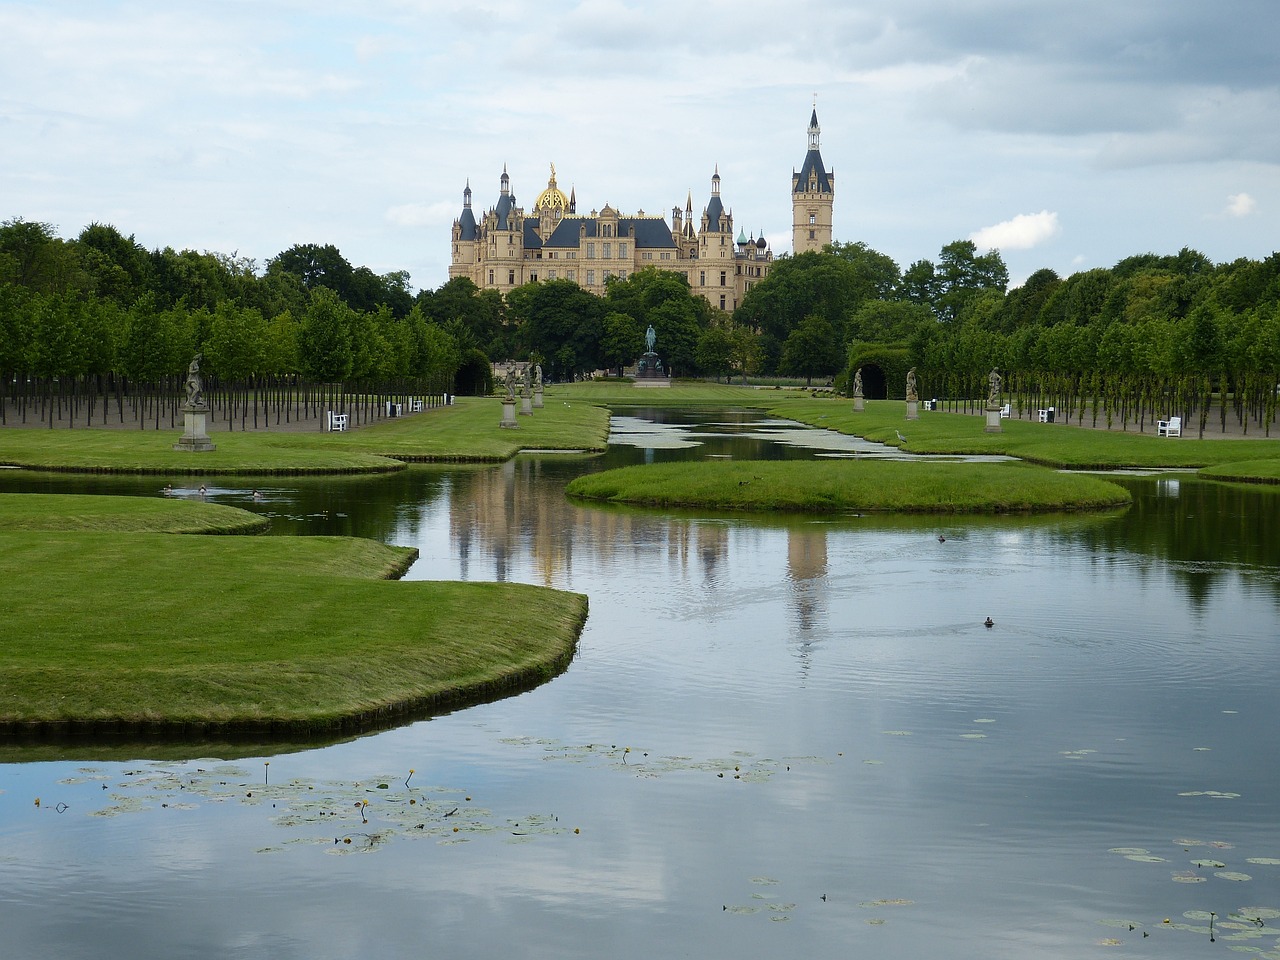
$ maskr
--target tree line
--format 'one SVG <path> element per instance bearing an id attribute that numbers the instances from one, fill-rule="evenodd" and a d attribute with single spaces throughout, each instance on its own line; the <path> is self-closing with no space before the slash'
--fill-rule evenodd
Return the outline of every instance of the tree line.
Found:
<path id="1" fill-rule="evenodd" d="M 1206 413 L 1211 396 L 1227 398 L 1218 411 L 1263 422 L 1273 410 L 1280 357 L 1280 254 L 1218 265 L 1190 248 L 1171 255 L 1143 254 L 1064 278 L 1045 268 L 1013 290 L 999 251 L 980 253 L 972 241 L 958 240 L 904 268 L 864 243 L 835 243 L 820 252 L 781 256 L 730 316 L 691 291 L 684 274 L 651 268 L 610 280 L 602 297 L 563 279 L 530 283 L 503 296 L 460 277 L 414 293 L 405 270 L 384 274 L 351 265 L 333 245 L 299 244 L 263 265 L 234 254 L 146 249 L 111 225 L 89 224 L 74 239 L 61 240 L 50 225 L 17 220 L 0 223 L 0 367 L 9 383 L 102 377 L 155 386 L 181 374 L 194 351 L 203 349 L 211 376 L 231 382 L 290 377 L 311 383 L 426 384 L 446 392 L 483 393 L 491 389 L 490 365 L 512 359 L 540 362 L 551 380 L 630 366 L 644 350 L 644 330 L 652 324 L 665 366 L 679 376 L 782 376 L 833 379 L 838 388 L 861 362 L 884 367 L 889 395 L 901 395 L 901 372 L 915 365 L 923 393 L 956 399 L 981 399 L 988 370 L 999 366 L 1012 393 L 1028 403 L 1056 397 L 1075 414 L 1139 423 L 1174 410 Z"/>

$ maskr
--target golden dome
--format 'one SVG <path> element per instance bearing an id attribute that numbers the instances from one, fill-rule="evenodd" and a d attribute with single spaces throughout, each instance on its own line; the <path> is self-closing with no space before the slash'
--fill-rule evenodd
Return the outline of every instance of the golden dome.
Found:
<path id="1" fill-rule="evenodd" d="M 550 176 L 547 188 L 539 195 L 535 204 L 535 208 L 548 209 L 558 209 L 562 212 L 569 210 L 569 199 L 557 188 L 554 164 L 550 166 Z"/>

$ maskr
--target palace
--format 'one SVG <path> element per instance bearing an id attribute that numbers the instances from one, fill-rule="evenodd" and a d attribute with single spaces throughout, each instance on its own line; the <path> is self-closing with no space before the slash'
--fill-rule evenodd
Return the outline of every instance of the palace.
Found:
<path id="1" fill-rule="evenodd" d="M 521 285 L 540 280 L 567 279 L 598 295 L 604 295 L 607 277 L 624 278 L 648 266 L 685 273 L 692 290 L 720 309 L 733 312 L 753 285 L 768 275 L 774 256 L 764 237 L 747 236 L 740 228 L 735 240 L 733 214 L 722 204 L 718 168 L 711 178 L 711 196 L 696 222 L 690 193 L 683 210 L 674 205 L 670 226 L 663 217 L 642 212 L 625 216 L 609 205 L 579 216 L 575 189 L 567 197 L 557 186 L 554 164 L 548 183 L 527 214 L 516 202 L 505 166 L 501 176 L 499 199 L 478 221 L 473 211 L 470 183 L 465 187 L 463 212 L 453 223 L 450 277 L 469 277 L 480 289 L 494 289 L 504 294 Z M 819 129 L 815 109 L 808 128 L 809 150 L 799 173 L 792 174 L 793 250 L 819 250 L 831 241 L 834 174 L 825 169 L 818 148 Z"/>

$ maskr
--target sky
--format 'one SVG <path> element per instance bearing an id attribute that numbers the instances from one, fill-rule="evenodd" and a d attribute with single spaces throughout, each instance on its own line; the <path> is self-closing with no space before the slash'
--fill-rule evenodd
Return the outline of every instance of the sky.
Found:
<path id="1" fill-rule="evenodd" d="M 766 238 L 776 256 L 791 249 L 790 176 L 805 160 L 807 125 L 816 100 L 823 160 L 835 175 L 834 239 L 863 242 L 905 267 L 962 238 L 1001 252 L 1015 285 L 1045 266 L 1065 276 L 1137 254 L 1195 248 L 1217 262 L 1264 258 L 1280 248 L 1280 17 L 1274 0 L 740 0 L 387 0 L 363 5 L 342 0 L 0 0 L 0 218 L 47 222 L 66 238 L 93 222 L 112 224 L 147 248 L 198 249 L 266 261 L 296 243 L 335 244 L 354 266 L 409 271 L 414 289 L 434 289 L 447 280 L 451 228 L 469 181 L 477 214 L 495 204 L 504 165 L 517 201 L 529 211 L 555 165 L 560 189 L 575 188 L 580 214 L 604 206 L 667 216 L 691 194 L 696 217 L 707 204 L 715 170 L 736 229 Z"/>

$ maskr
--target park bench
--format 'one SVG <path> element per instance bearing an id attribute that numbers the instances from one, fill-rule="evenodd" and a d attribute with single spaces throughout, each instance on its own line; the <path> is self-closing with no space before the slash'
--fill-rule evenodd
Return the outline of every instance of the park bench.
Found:
<path id="1" fill-rule="evenodd" d="M 422 412 L 424 408 L 424 402 L 421 398 L 409 399 L 409 409 L 411 413 L 418 413 Z"/>
<path id="2" fill-rule="evenodd" d="M 1010 403 L 1005 403 L 1000 411 L 1000 418 L 1009 418 L 1011 411 L 1011 407 Z"/>
<path id="3" fill-rule="evenodd" d="M 1172 417 L 1167 420 L 1159 420 L 1157 424 L 1157 435 L 1160 437 L 1181 437 L 1181 417 Z"/>
<path id="4" fill-rule="evenodd" d="M 924 407 L 926 411 L 934 411 L 938 410 L 938 405 L 939 401 L 935 398 L 933 399 L 924 401 Z"/>
<path id="5" fill-rule="evenodd" d="M 393 418 L 403 416 L 403 404 L 394 402 L 387 402 L 386 406 L 387 416 Z"/>
<path id="6" fill-rule="evenodd" d="M 348 414 L 339 414 L 329 411 L 328 414 L 328 428 L 330 432 L 345 432 L 348 428 Z"/>
<path id="7" fill-rule="evenodd" d="M 1055 422 L 1055 417 L 1056 411 L 1054 407 L 1039 409 L 1038 412 L 1038 418 L 1040 423 L 1051 423 Z"/>

